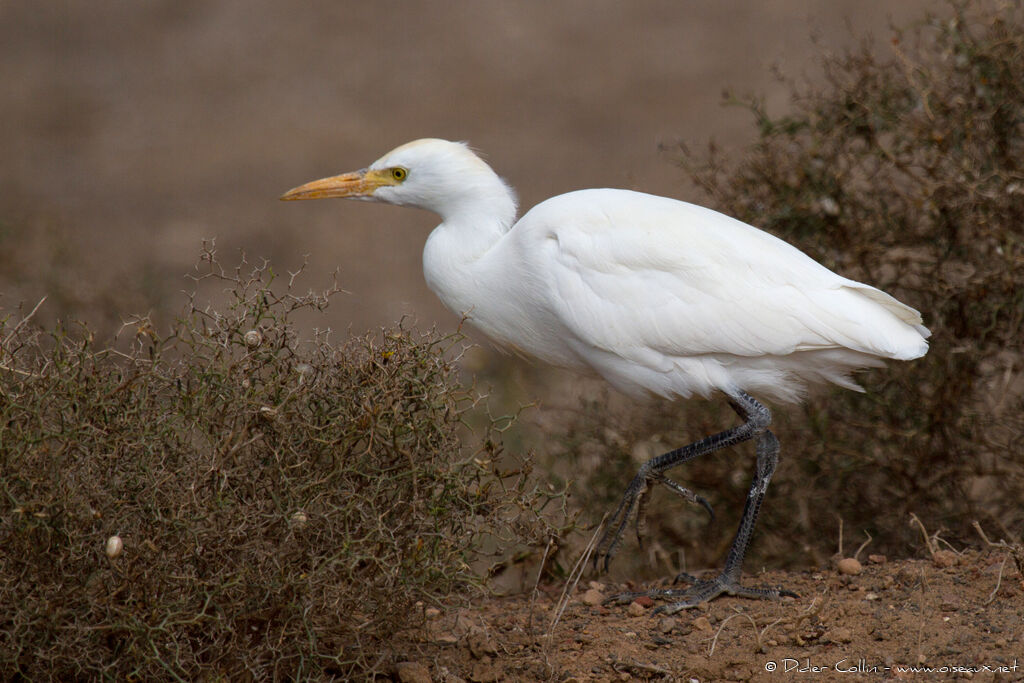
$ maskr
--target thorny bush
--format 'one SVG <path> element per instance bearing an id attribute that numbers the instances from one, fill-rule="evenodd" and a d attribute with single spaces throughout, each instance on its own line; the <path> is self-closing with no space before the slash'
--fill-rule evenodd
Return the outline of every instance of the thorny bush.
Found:
<path id="1" fill-rule="evenodd" d="M 679 147 L 680 162 L 719 210 L 778 235 L 845 276 L 878 286 L 920 310 L 933 335 L 927 357 L 862 374 L 866 395 L 842 390 L 815 393 L 803 408 L 775 411 L 783 458 L 767 500 L 752 554 L 776 565 L 822 563 L 835 551 L 839 521 L 844 520 L 848 553 L 870 534 L 874 539 L 868 551 L 904 555 L 921 544 L 908 522 L 911 511 L 946 529 L 949 540 L 975 539 L 969 524 L 976 518 L 1019 540 L 1024 525 L 1024 264 L 1024 21 L 1020 2 L 952 3 L 944 18 L 929 16 L 906 30 L 895 30 L 887 58 L 866 41 L 857 50 L 823 58 L 824 83 L 793 86 L 793 110 L 781 117 L 768 116 L 760 100 L 727 99 L 750 109 L 759 138 L 740 161 L 725 158 L 713 145 L 703 154 Z M 595 486 L 606 506 L 616 499 L 636 464 L 600 454 L 632 445 L 637 460 L 726 427 L 736 419 L 726 407 L 690 402 L 683 409 L 628 411 L 614 422 L 583 417 L 569 433 L 568 449 L 580 460 L 596 462 Z M 658 551 L 684 547 L 697 567 L 719 563 L 742 506 L 753 449 L 691 463 L 676 473 L 712 501 L 721 521 L 712 534 L 723 542 L 709 546 L 703 514 L 679 515 L 679 504 L 665 494 L 649 507 L 661 529 L 650 532 Z M 635 442 L 654 433 L 656 441 Z"/>
<path id="2" fill-rule="evenodd" d="M 415 333 L 403 326 L 333 346 L 324 330 L 304 342 L 295 329 L 294 316 L 322 310 L 338 288 L 296 295 L 293 280 L 278 284 L 266 263 L 225 272 L 209 248 L 196 275 L 197 287 L 219 285 L 227 294 L 224 310 L 199 305 L 193 293 L 185 315 L 163 336 L 143 317 L 126 326 L 130 341 L 101 348 L 85 328 L 36 329 L 26 315 L 0 318 L 0 614 L 0 669 L 17 678 L 90 679 L 298 678 L 361 675 L 390 666 L 387 637 L 421 620 L 417 600 L 429 605 L 481 583 L 478 572 L 484 550 L 538 542 L 554 531 L 541 513 L 548 503 L 557 514 L 562 496 L 532 482 L 529 462 L 503 454 L 496 423 L 467 437 L 463 419 L 480 397 L 456 381 L 453 365 L 462 339 Z M 117 535 L 123 544 L 120 554 L 106 552 L 108 539 Z"/>

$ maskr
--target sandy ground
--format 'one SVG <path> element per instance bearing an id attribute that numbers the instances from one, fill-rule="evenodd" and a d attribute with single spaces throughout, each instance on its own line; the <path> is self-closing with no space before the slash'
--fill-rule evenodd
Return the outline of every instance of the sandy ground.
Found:
<path id="1" fill-rule="evenodd" d="M 833 571 L 769 572 L 746 579 L 749 585 L 783 585 L 801 596 L 774 602 L 725 597 L 672 616 L 655 615 L 649 604 L 612 605 L 590 604 L 627 587 L 583 582 L 570 594 L 567 606 L 561 611 L 563 585 L 541 586 L 536 595 L 500 599 L 470 607 L 429 611 L 427 629 L 394 644 L 392 671 L 399 680 L 472 681 L 754 681 L 798 680 L 819 681 L 955 680 L 1016 681 L 1024 679 L 1024 583 L 1007 551 L 953 553 L 939 550 L 933 559 L 889 561 L 879 555 L 865 560 L 856 576 Z"/>

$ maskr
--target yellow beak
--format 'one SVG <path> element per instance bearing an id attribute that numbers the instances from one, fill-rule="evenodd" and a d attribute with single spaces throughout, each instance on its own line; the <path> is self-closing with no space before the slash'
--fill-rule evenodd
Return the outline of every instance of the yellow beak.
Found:
<path id="1" fill-rule="evenodd" d="M 377 188 L 383 185 L 393 184 L 390 177 L 377 170 L 352 172 L 313 181 L 292 189 L 282 195 L 279 199 L 285 201 L 341 197 L 345 198 L 370 197 Z"/>

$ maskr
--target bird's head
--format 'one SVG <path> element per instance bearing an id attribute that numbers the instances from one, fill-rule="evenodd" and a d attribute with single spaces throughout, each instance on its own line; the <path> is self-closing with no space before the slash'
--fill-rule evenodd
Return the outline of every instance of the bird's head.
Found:
<path id="1" fill-rule="evenodd" d="M 389 152 L 365 169 L 312 181 L 288 191 L 280 199 L 285 201 L 336 197 L 374 201 L 424 208 L 443 215 L 467 201 L 485 200 L 496 193 L 511 196 L 511 190 L 465 143 L 436 139 L 421 139 L 403 145 Z"/>

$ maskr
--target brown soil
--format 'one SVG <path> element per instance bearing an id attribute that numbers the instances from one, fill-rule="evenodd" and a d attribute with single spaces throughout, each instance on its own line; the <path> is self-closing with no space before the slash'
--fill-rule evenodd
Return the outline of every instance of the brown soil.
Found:
<path id="1" fill-rule="evenodd" d="M 632 586 L 579 582 L 559 619 L 555 620 L 564 584 L 540 586 L 536 594 L 490 600 L 467 607 L 428 613 L 427 627 L 394 644 L 394 656 L 422 667 L 402 666 L 400 680 L 416 680 L 413 671 L 428 672 L 434 681 L 554 680 L 571 681 L 677 680 L 682 681 L 765 681 L 804 677 L 808 680 L 1013 680 L 1024 680 L 1024 583 L 1007 551 L 939 551 L 934 559 L 889 561 L 874 555 L 858 575 L 845 575 L 834 569 L 798 572 L 771 571 L 746 580 L 752 584 L 783 585 L 801 596 L 775 602 L 726 597 L 667 618 L 639 605 L 590 606 L 584 602 L 585 592 L 595 587 L 605 597 Z"/>

